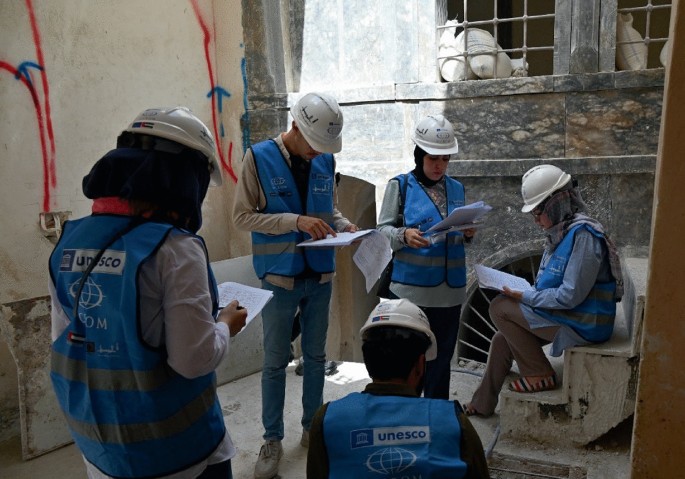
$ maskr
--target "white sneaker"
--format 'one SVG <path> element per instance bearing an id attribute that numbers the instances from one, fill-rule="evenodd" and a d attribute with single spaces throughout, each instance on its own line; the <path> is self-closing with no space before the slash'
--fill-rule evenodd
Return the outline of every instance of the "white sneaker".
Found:
<path id="1" fill-rule="evenodd" d="M 283 454 L 283 449 L 280 441 L 267 440 L 261 448 L 255 467 L 254 476 L 255 479 L 271 479 L 277 475 L 279 462 Z"/>
<path id="2" fill-rule="evenodd" d="M 309 431 L 303 429 L 302 435 L 300 443 L 302 447 L 308 448 L 309 444 Z"/>

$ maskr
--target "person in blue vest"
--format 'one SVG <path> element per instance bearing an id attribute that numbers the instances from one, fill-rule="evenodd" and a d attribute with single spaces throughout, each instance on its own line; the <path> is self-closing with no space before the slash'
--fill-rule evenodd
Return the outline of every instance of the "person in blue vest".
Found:
<path id="1" fill-rule="evenodd" d="M 337 208 L 334 154 L 342 149 L 343 114 L 336 100 L 327 94 L 313 92 L 303 95 L 290 110 L 293 120 L 290 129 L 273 139 L 254 144 L 245 154 L 233 206 L 233 220 L 236 227 L 252 232 L 253 265 L 263 288 L 273 292 L 273 298 L 262 311 L 264 360 L 262 374 L 262 417 L 264 442 L 255 465 L 254 478 L 268 479 L 277 475 L 279 462 L 283 454 L 281 442 L 285 434 L 283 417 L 287 366 L 289 362 L 292 325 L 299 307 L 303 358 L 302 425 L 301 445 L 307 448 L 312 417 L 322 402 L 326 356 L 326 341 L 333 276 L 335 272 L 335 253 L 333 248 L 303 248 L 296 245 L 307 239 L 322 239 L 329 235 L 336 236 L 338 232 L 355 232 L 358 228 L 342 215 Z"/>
<path id="2" fill-rule="evenodd" d="M 441 115 L 429 115 L 418 122 L 413 133 L 415 167 L 411 172 L 397 176 L 389 181 L 385 191 L 378 221 L 377 229 L 389 239 L 394 252 L 388 298 L 408 298 L 426 313 L 437 342 L 437 360 L 428 363 L 423 393 L 425 397 L 448 399 L 450 395 L 450 365 L 458 337 L 461 307 L 466 298 L 466 268 L 464 244 L 471 241 L 476 230 L 453 231 L 446 234 L 427 236 L 425 231 L 449 215 L 454 209 L 465 205 L 464 185 L 446 174 L 450 158 L 459 151 L 452 124 Z"/>
<path id="3" fill-rule="evenodd" d="M 364 362 L 372 381 L 363 392 L 350 394 L 343 398 L 325 404 L 317 412 L 312 423 L 307 462 L 307 479 L 400 477 L 488 479 L 489 475 L 487 464 L 480 438 L 457 401 L 420 397 L 427 365 L 437 356 L 436 340 L 423 310 L 404 298 L 379 302 L 360 331 Z"/>
<path id="4" fill-rule="evenodd" d="M 54 390 L 74 440 L 83 456 L 89 478 L 232 478 L 231 459 L 237 452 L 227 431 L 216 391 L 215 369 L 226 354 L 230 336 L 235 336 L 245 324 L 247 312 L 234 301 L 219 312 L 217 286 L 209 265 L 205 242 L 196 233 L 202 224 L 201 207 L 209 185 L 222 183 L 212 135 L 203 123 L 186 107 L 146 109 L 118 137 L 117 148 L 104 155 L 83 179 L 83 194 L 93 200 L 91 215 L 66 223 L 49 262 L 52 327 L 51 376 Z"/>
<path id="5" fill-rule="evenodd" d="M 623 295 L 623 284 L 620 260 L 615 246 L 597 220 L 586 215 L 586 206 L 572 176 L 555 166 L 543 164 L 533 167 L 523 175 L 521 191 L 524 203 L 522 212 L 532 214 L 534 221 L 544 232 L 547 239 L 533 291 L 515 291 L 507 288 L 490 303 L 489 314 L 498 331 L 492 338 L 484 377 L 466 408 L 467 413 L 489 416 L 494 413 L 500 391 L 512 366 L 512 361 L 516 360 L 521 376 L 507 386 L 510 390 L 523 393 L 537 392 L 557 388 L 559 381 L 542 347 L 551 342 L 550 355 L 559 356 L 567 347 L 607 341 L 612 335 L 617 303 Z"/>

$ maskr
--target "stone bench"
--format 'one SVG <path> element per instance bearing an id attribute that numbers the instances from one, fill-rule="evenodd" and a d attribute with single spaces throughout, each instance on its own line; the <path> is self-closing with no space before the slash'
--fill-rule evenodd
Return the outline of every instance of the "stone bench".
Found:
<path id="1" fill-rule="evenodd" d="M 623 260 L 625 293 L 622 301 L 618 304 L 614 332 L 609 341 L 602 343 L 565 349 L 562 366 L 559 359 L 552 362 L 555 369 L 563 378 L 561 387 L 555 390 L 532 394 L 524 394 L 507 391 L 502 391 L 500 415 L 503 434 L 558 443 L 586 444 L 598 438 L 634 413 L 637 382 L 637 373 L 646 290 L 647 258 L 627 258 Z"/>

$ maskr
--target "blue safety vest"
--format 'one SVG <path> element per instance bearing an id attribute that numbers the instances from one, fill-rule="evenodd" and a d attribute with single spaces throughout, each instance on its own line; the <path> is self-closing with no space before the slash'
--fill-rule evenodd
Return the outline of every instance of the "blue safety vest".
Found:
<path id="1" fill-rule="evenodd" d="M 156 477 L 181 471 L 210 456 L 226 434 L 221 408 L 216 393 L 215 373 L 192 379 L 184 378 L 169 367 L 165 347 L 153 348 L 142 339 L 139 314 L 138 274 L 142 264 L 153 257 L 174 227 L 168 224 L 149 222 L 140 224 L 107 247 L 108 242 L 132 223 L 130 216 L 98 215 L 67 222 L 62 235 L 50 258 L 50 272 L 59 302 L 71 322 L 52 346 L 52 365 L 51 377 L 58 401 L 65 415 L 73 438 L 87 460 L 108 476 L 126 478 Z M 104 253 L 85 280 L 74 316 L 74 302 L 84 271 L 105 245 Z M 216 300 L 216 284 L 208 265 L 208 274 Z"/>
<path id="2" fill-rule="evenodd" d="M 259 180 L 266 199 L 266 206 L 262 212 L 268 214 L 291 213 L 321 218 L 333 228 L 333 210 L 334 164 L 333 155 L 323 154 L 312 159 L 309 179 L 306 212 L 302 210 L 302 203 L 293 175 L 275 141 L 269 140 L 257 144 L 252 147 L 253 155 Z M 292 277 L 304 271 L 307 264 L 316 273 L 332 273 L 335 269 L 335 248 L 304 248 L 295 246 L 305 240 L 311 238 L 308 234 L 297 231 L 278 235 L 252 232 L 253 265 L 257 275 L 261 280 L 267 274 L 272 274 Z"/>
<path id="3" fill-rule="evenodd" d="M 596 282 L 585 300 L 574 308 L 567 310 L 532 308 L 536 313 L 545 318 L 569 326 L 588 342 L 602 342 L 608 340 L 612 335 L 616 309 L 614 296 L 616 289 L 616 280 L 608 282 Z M 604 241 L 604 236 L 586 224 L 581 224 L 570 229 L 551 255 L 547 263 L 541 268 L 536 281 L 536 290 L 542 290 L 552 288 L 557 288 L 562 284 L 564 276 L 573 248 L 576 233 L 581 229 L 587 230 L 597 238 Z"/>
<path id="4" fill-rule="evenodd" d="M 393 262 L 392 282 L 425 287 L 437 286 L 446 281 L 451 288 L 463 288 L 466 284 L 466 267 L 463 234 L 459 232 L 449 232 L 444 241 L 422 248 L 413 248 L 406 246 L 396 252 Z M 403 184 L 406 180 L 406 194 L 404 212 L 404 226 L 425 231 L 443 219 L 438 208 L 421 186 L 413 174 L 396 176 L 402 192 Z M 464 205 L 464 186 L 452 177 L 446 177 L 447 215 L 455 209 Z"/>
<path id="5" fill-rule="evenodd" d="M 353 393 L 329 404 L 323 422 L 324 438 L 329 460 L 329 478 L 347 479 L 352 478 L 444 478 L 458 479 L 465 476 L 468 467 L 461 457 L 461 428 L 455 413 L 455 403 L 447 400 L 393 396 L 381 396 L 363 393 Z"/>

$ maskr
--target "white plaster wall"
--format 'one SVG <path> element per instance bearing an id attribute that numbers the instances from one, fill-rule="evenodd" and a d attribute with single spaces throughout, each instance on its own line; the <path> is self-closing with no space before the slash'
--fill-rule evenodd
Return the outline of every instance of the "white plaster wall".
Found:
<path id="1" fill-rule="evenodd" d="M 25 1 L 3 1 L 0 19 L 0 205 L 0 304 L 47 295 L 47 261 L 54 244 L 41 234 L 38 215 L 44 211 L 71 211 L 73 219 L 88 214 L 91 203 L 81 193 L 81 180 L 96 160 L 114 146 L 117 135 L 143 109 L 156 106 L 186 105 L 208 124 L 219 140 L 224 168 L 224 186 L 212 189 L 205 204 L 203 234 L 207 241 L 211 261 L 232 257 L 232 250 L 241 246 L 231 243 L 229 208 L 235 183 L 231 176 L 232 163 L 239 163 L 243 153 L 240 118 L 244 111 L 243 102 L 241 2 L 237 0 L 116 0 L 33 0 Z M 4 342 L 0 340 L 0 439 L 3 433 L 2 413 L 17 404 L 15 365 Z M 208 97 L 213 85 L 222 88 L 221 103 Z M 34 98 L 26 76 L 16 79 L 16 70 L 29 72 Z M 54 174 L 46 173 L 45 163 L 54 164 Z M 25 63 L 42 64 L 43 72 Z"/>

